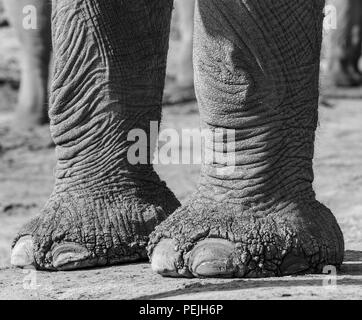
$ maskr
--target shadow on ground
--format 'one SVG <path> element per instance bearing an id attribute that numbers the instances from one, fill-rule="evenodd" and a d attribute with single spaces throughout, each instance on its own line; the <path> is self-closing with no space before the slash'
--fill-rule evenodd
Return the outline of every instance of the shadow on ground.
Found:
<path id="1" fill-rule="evenodd" d="M 362 297 L 362 251 L 347 251 L 345 262 L 340 273 L 336 275 L 307 275 L 291 277 L 260 279 L 180 279 L 162 278 L 151 271 L 149 264 L 135 264 L 88 270 L 68 272 L 38 272 L 34 270 L 23 270 L 7 268 L 0 270 L 0 299 L 123 299 L 147 300 L 152 299 L 216 299 L 220 300 L 229 299 L 331 299 L 335 298 L 342 299 L 357 299 Z"/>
<path id="2" fill-rule="evenodd" d="M 195 284 L 183 289 L 173 290 L 153 295 L 145 295 L 137 298 L 141 300 L 170 298 L 175 297 L 198 294 L 201 298 L 203 292 L 211 293 L 216 291 L 217 293 L 224 292 L 226 296 L 228 296 L 228 292 L 233 291 L 252 289 L 257 287 L 259 289 L 272 289 L 276 290 L 287 287 L 292 287 L 294 288 L 307 286 L 320 288 L 323 283 L 327 286 L 332 287 L 335 282 L 337 286 L 357 285 L 362 287 L 362 251 L 346 251 L 345 257 L 345 261 L 339 274 L 334 279 L 333 275 L 330 275 L 321 281 L 320 276 L 316 279 L 311 279 L 307 276 L 288 277 L 282 278 L 245 280 L 231 280 L 230 282 L 218 284 Z M 351 279 L 347 276 L 358 276 L 358 279 Z"/>

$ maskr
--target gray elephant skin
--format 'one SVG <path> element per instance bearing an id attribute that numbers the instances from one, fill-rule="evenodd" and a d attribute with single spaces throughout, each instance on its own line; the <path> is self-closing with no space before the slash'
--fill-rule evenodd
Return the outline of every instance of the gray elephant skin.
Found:
<path id="1" fill-rule="evenodd" d="M 219 174 L 226 164 L 215 161 L 202 164 L 199 186 L 187 203 L 182 206 L 154 170 L 150 158 L 147 164 L 130 164 L 126 155 L 134 142 L 127 141 L 128 132 L 136 128 L 149 132 L 151 121 L 161 121 L 161 106 L 164 83 L 172 7 L 172 0 L 53 0 L 52 5 L 52 41 L 54 58 L 49 103 L 50 130 L 56 146 L 55 186 L 49 200 L 38 216 L 22 228 L 14 241 L 12 252 L 12 264 L 21 267 L 31 264 L 42 270 L 69 270 L 133 262 L 150 258 L 153 270 L 164 276 L 179 277 L 264 277 L 308 273 L 320 273 L 326 265 L 341 266 L 344 253 L 343 235 L 331 211 L 317 200 L 313 187 L 313 164 L 315 133 L 318 121 L 319 73 L 324 0 L 196 0 L 193 58 L 196 90 L 202 129 L 235 129 L 235 167 L 231 174 Z M 214 152 L 223 152 L 228 144 L 225 134 L 215 136 Z"/>

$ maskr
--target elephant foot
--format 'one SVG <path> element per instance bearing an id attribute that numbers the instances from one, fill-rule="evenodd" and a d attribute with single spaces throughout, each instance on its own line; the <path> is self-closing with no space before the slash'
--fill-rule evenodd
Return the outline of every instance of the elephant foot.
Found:
<path id="1" fill-rule="evenodd" d="M 2 13 L 4 12 L 0 12 L 0 27 L 8 27 L 9 25 L 8 21 L 4 14 Z"/>
<path id="2" fill-rule="evenodd" d="M 362 78 L 351 65 L 347 65 L 347 66 L 340 63 L 338 67 L 330 73 L 330 78 L 332 86 L 337 87 L 345 88 L 352 87 L 356 87 L 362 84 Z"/>
<path id="3" fill-rule="evenodd" d="M 167 188 L 154 185 L 141 190 L 93 195 L 69 193 L 65 194 L 53 194 L 40 215 L 34 219 L 22 229 L 14 241 L 11 256 L 11 264 L 17 267 L 25 267 L 31 265 L 41 270 L 70 270 L 142 261 L 147 259 L 146 247 L 149 235 L 155 227 L 179 206 L 179 202 Z"/>
<path id="4" fill-rule="evenodd" d="M 347 88 L 351 87 L 355 87 L 359 86 L 360 83 L 353 77 L 349 74 L 345 73 L 338 73 L 340 74 L 335 74 L 331 76 L 331 82 L 334 87 Z"/>
<path id="5" fill-rule="evenodd" d="M 352 65 L 350 71 L 355 81 L 360 85 L 362 85 L 362 73 L 359 69 L 358 67 L 354 67 Z"/>
<path id="6" fill-rule="evenodd" d="M 248 278 L 282 276 L 307 273 L 321 273 L 325 265 L 333 265 L 338 268 L 343 262 L 344 246 L 343 235 L 331 211 L 315 200 L 302 200 L 286 203 L 280 203 L 267 209 L 256 206 L 245 206 L 240 204 L 222 203 L 214 203 L 201 197 L 196 197 L 161 223 L 151 235 L 148 250 L 152 263 L 153 270 L 163 276 L 174 277 L 209 277 Z"/>

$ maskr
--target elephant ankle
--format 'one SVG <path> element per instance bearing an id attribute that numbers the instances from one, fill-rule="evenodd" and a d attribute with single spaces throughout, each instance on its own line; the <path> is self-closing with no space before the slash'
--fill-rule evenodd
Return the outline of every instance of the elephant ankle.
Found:
<path id="1" fill-rule="evenodd" d="M 284 168 L 264 169 L 259 167 L 249 168 L 241 166 L 215 165 L 207 165 L 203 167 L 197 193 L 193 196 L 196 202 L 204 199 L 215 202 L 241 206 L 244 211 L 249 211 L 249 209 L 262 211 L 275 211 L 280 204 L 308 201 L 314 201 L 316 198 L 312 183 L 313 179 L 313 172 L 307 169 L 291 170 L 291 168 Z"/>
<path id="2" fill-rule="evenodd" d="M 295 192 L 291 191 L 290 193 L 278 191 L 274 193 L 269 193 L 252 194 L 246 195 L 243 190 L 237 190 L 223 189 L 218 186 L 210 186 L 206 188 L 200 185 L 197 191 L 190 198 L 189 202 L 192 206 L 201 208 L 204 207 L 210 208 L 211 207 L 223 208 L 222 211 L 239 211 L 243 213 L 243 215 L 255 215 L 259 217 L 263 217 L 275 214 L 286 214 L 290 211 L 298 211 L 302 212 L 305 204 L 318 203 L 314 190 L 310 187 L 300 192 Z"/>
<path id="3" fill-rule="evenodd" d="M 114 163 L 112 167 L 118 168 L 113 171 L 108 171 L 104 168 L 97 168 L 85 172 L 81 171 L 77 172 L 77 168 L 71 167 L 66 176 L 67 169 L 60 168 L 59 162 L 56 168 L 55 175 L 56 179 L 54 192 L 57 194 L 73 193 L 83 197 L 84 196 L 97 197 L 106 195 L 119 194 L 132 197 L 136 195 L 154 195 L 164 191 L 171 192 L 164 181 L 163 182 L 151 166 L 147 166 L 142 168 L 129 166 L 131 167 L 122 166 L 122 160 L 118 163 Z M 88 165 L 91 167 L 92 163 Z"/>

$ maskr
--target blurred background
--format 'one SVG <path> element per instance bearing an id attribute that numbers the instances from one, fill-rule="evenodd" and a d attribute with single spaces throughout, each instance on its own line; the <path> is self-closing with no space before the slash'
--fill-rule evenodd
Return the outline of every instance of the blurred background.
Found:
<path id="1" fill-rule="evenodd" d="M 332 209 L 344 231 L 347 248 L 356 250 L 362 248 L 362 76 L 361 71 L 362 31 L 362 0 L 334 0 L 326 3 L 336 9 L 335 13 L 337 29 L 333 29 L 334 21 L 330 20 L 325 31 L 321 65 L 321 74 L 320 125 L 317 133 L 315 165 L 315 188 L 319 199 Z M 21 121 L 14 121 L 21 110 L 38 112 L 47 107 L 46 93 L 37 100 L 30 95 L 21 98 L 19 91 L 26 81 L 36 84 L 36 75 L 31 73 L 31 67 L 21 73 L 22 48 L 14 27 L 0 0 L 0 269 L 9 263 L 10 244 L 14 235 L 21 225 L 39 212 L 53 189 L 54 148 L 46 121 L 34 121 L 31 114 L 22 117 Z M 198 128 L 199 119 L 193 86 L 192 56 L 193 0 L 176 0 L 172 25 L 163 114 L 163 128 Z M 192 193 L 198 180 L 199 166 L 195 165 L 159 165 L 156 169 L 182 202 Z"/>

